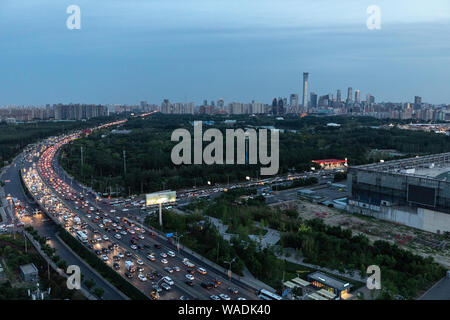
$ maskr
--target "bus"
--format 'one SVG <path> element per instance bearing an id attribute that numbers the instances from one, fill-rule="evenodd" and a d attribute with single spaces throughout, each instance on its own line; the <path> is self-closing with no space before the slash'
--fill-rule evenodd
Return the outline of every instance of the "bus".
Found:
<path id="1" fill-rule="evenodd" d="M 82 231 L 77 231 L 77 236 L 80 241 L 84 243 L 86 243 L 88 240 L 88 238 L 86 234 Z"/>
<path id="2" fill-rule="evenodd" d="M 282 297 L 265 289 L 261 289 L 260 291 L 259 289 L 258 296 L 259 298 L 265 300 L 282 300 Z"/>

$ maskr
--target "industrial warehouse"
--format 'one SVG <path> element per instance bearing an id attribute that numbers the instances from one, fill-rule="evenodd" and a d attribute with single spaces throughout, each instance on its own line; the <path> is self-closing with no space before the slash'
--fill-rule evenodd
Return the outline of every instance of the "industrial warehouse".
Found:
<path id="1" fill-rule="evenodd" d="M 352 167 L 348 169 L 348 180 L 347 180 L 349 196 L 346 209 L 351 213 L 358 213 L 389 221 L 440 234 L 450 231 L 450 183 L 449 179 L 450 173 L 450 153 L 441 154 L 390 161 L 373 164 Z"/>

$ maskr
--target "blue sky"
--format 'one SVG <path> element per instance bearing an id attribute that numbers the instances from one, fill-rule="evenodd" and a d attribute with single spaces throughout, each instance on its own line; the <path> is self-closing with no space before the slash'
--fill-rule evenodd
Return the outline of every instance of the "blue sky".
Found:
<path id="1" fill-rule="evenodd" d="M 204 99 L 224 98 L 226 102 L 255 100 L 270 103 L 273 98 L 301 92 L 301 76 L 304 71 L 310 72 L 310 90 L 322 95 L 341 89 L 344 97 L 349 86 L 361 90 L 362 98 L 369 92 L 380 101 L 412 101 L 415 94 L 422 96 L 424 101 L 434 103 L 450 103 L 450 2 L 446 0 L 415 1 L 411 0 L 350 0 L 346 1 L 326 0 L 303 1 L 279 0 L 88 0 L 0 0 L 0 56 L 2 68 L 0 79 L 0 105 L 42 105 L 48 103 L 113 103 L 136 104 L 143 100 L 158 104 L 165 98 L 175 101 L 194 101 L 199 104 Z M 73 3 L 81 8 L 81 30 L 67 30 L 66 25 L 66 8 Z M 381 8 L 381 30 L 367 30 L 367 7 L 374 4 Z"/>

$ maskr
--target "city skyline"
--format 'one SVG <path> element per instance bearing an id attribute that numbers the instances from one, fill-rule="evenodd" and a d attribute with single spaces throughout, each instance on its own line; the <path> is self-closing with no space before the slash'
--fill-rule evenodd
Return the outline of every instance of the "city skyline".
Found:
<path id="1" fill-rule="evenodd" d="M 255 99 L 269 103 L 273 97 L 295 93 L 302 97 L 300 72 L 306 71 L 311 74 L 308 85 L 309 92 L 326 93 L 350 87 L 358 88 L 363 93 L 372 93 L 379 101 L 406 102 L 417 94 L 432 104 L 450 103 L 445 85 L 450 79 L 448 63 L 449 36 L 441 30 L 449 26 L 450 6 L 447 2 L 438 0 L 430 1 L 425 8 L 416 1 L 378 1 L 382 14 L 381 30 L 368 30 L 366 25 L 368 1 L 349 1 L 337 4 L 327 1 L 312 4 L 305 1 L 287 1 L 284 7 L 273 1 L 251 1 L 241 4 L 236 1 L 214 2 L 194 0 L 187 3 L 152 1 L 145 2 L 99 1 L 94 5 L 84 0 L 77 2 L 81 9 L 81 30 L 66 29 L 67 8 L 72 2 L 64 1 L 57 5 L 51 1 L 30 2 L 2 1 L 0 13 L 1 40 L 6 46 L 0 55 L 7 63 L 0 84 L 0 105 L 42 105 L 54 103 L 135 104 L 142 100 L 159 102 L 166 98 L 176 101 L 193 101 L 197 104 L 206 99 L 223 97 L 227 101 L 250 101 Z"/>

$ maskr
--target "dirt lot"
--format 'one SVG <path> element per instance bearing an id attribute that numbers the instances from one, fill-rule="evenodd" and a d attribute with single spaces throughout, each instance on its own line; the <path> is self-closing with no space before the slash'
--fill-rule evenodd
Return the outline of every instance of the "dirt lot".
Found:
<path id="1" fill-rule="evenodd" d="M 407 250 L 425 257 L 432 256 L 435 260 L 446 268 L 450 269 L 450 241 L 448 238 L 445 249 L 434 248 L 432 244 L 438 244 L 445 240 L 444 236 L 416 229 L 398 224 L 360 215 L 349 214 L 340 210 L 317 204 L 306 201 L 293 200 L 287 202 L 275 204 L 271 206 L 284 208 L 297 209 L 301 218 L 307 219 L 320 218 L 327 224 L 334 226 L 340 226 L 343 228 L 352 230 L 353 234 L 356 235 L 361 233 L 368 237 L 370 241 L 383 240 L 394 243 Z"/>

